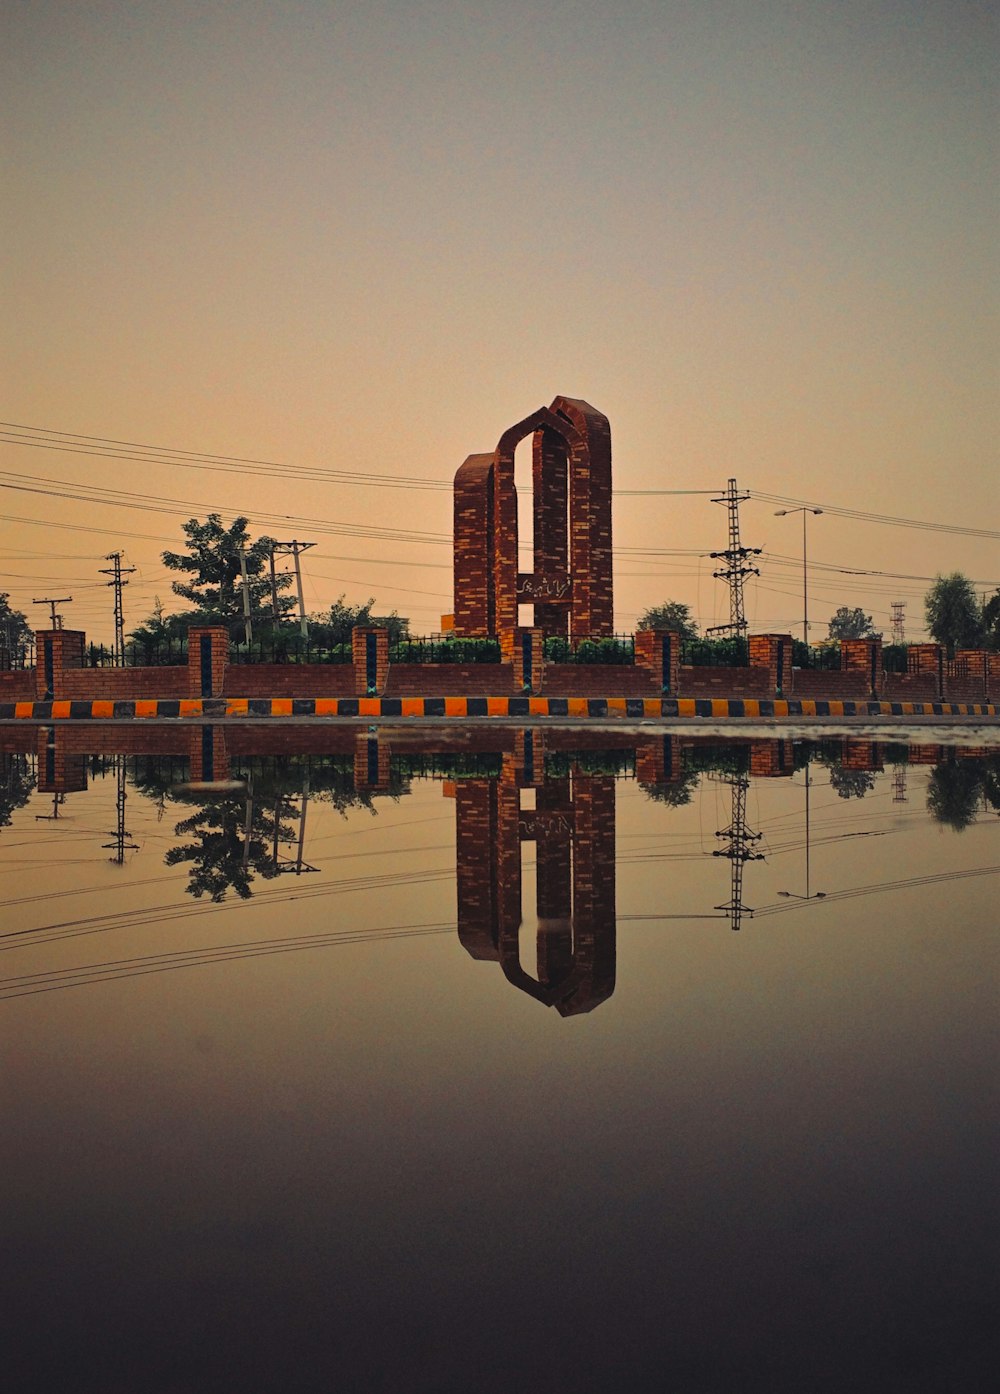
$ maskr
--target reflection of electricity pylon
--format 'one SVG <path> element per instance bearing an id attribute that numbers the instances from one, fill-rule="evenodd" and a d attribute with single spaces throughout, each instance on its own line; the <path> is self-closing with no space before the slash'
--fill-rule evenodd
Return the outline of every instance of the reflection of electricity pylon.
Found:
<path id="1" fill-rule="evenodd" d="M 272 854 L 275 870 L 280 873 L 293 873 L 297 875 L 307 872 L 315 872 L 320 869 L 304 862 L 303 857 L 305 836 L 306 816 L 310 790 L 308 769 L 304 774 L 301 798 L 296 860 L 287 859 L 279 862 L 278 849 L 280 822 L 280 797 L 275 807 Z"/>
<path id="2" fill-rule="evenodd" d="M 125 756 L 120 754 L 115 756 L 117 786 L 116 791 L 116 830 L 112 835 L 115 841 L 101 845 L 105 849 L 114 849 L 115 855 L 108 860 L 120 865 L 124 864 L 124 850 L 139 850 L 137 844 L 128 840 L 132 836 L 125 828 L 126 785 L 125 780 Z"/>
<path id="3" fill-rule="evenodd" d="M 727 839 L 728 846 L 713 851 L 712 856 L 729 858 L 731 865 L 731 897 L 728 903 L 714 907 L 727 913 L 734 931 L 741 929 L 741 917 L 745 913 L 752 917 L 754 911 L 742 903 L 743 868 L 747 861 L 764 859 L 763 853 L 752 851 L 752 845 L 760 841 L 762 834 L 750 830 L 746 823 L 746 794 L 750 783 L 744 776 L 737 774 L 722 775 L 723 782 L 730 784 L 732 795 L 732 821 L 728 827 L 715 833 L 717 837 Z"/>
<path id="4" fill-rule="evenodd" d="M 892 796 L 892 803 L 907 802 L 907 770 L 905 764 L 899 764 L 894 767 L 893 775 Z"/>

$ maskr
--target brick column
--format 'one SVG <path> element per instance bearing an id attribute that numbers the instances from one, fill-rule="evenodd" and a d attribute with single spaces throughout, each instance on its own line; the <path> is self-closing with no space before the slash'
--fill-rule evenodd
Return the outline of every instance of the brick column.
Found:
<path id="1" fill-rule="evenodd" d="M 390 742 L 386 739 L 379 739 L 378 735 L 370 733 L 358 733 L 356 739 L 354 761 L 354 777 L 356 790 L 386 791 L 389 787 L 390 779 Z"/>
<path id="2" fill-rule="evenodd" d="M 225 626 L 194 626 L 188 629 L 188 695 L 193 698 L 205 698 L 218 697 L 223 695 L 229 650 L 229 634 Z"/>
<path id="3" fill-rule="evenodd" d="M 50 727 L 40 727 L 38 733 L 37 789 L 41 793 L 58 793 L 81 792 L 87 789 L 87 774 L 86 755 L 76 752 L 69 752 L 66 728 Z"/>
<path id="4" fill-rule="evenodd" d="M 389 668 L 388 643 L 388 629 L 376 627 L 355 627 L 352 631 L 352 651 L 356 694 L 362 696 L 375 696 L 384 693 Z"/>
<path id="5" fill-rule="evenodd" d="M 876 698 L 880 695 L 884 680 L 882 656 L 882 638 L 841 640 L 841 671 L 863 672 L 867 680 L 871 697 Z"/>
<path id="6" fill-rule="evenodd" d="M 66 669 L 82 669 L 85 635 L 83 631 L 57 629 L 36 632 L 36 666 L 35 671 L 36 695 L 41 700 L 59 700 L 65 696 L 62 674 Z"/>
<path id="7" fill-rule="evenodd" d="M 684 774 L 679 737 L 668 734 L 649 739 L 638 745 L 636 753 L 636 770 L 638 782 L 642 785 L 656 786 L 680 781 Z"/>
<path id="8" fill-rule="evenodd" d="M 1000 652 L 987 652 L 986 694 L 988 699 L 995 699 L 1000 697 Z"/>
<path id="9" fill-rule="evenodd" d="M 502 631 L 500 637 L 502 658 L 512 664 L 516 688 L 536 693 L 541 692 L 544 678 L 544 637 L 541 627 L 518 627 Z"/>
<path id="10" fill-rule="evenodd" d="M 650 673 L 654 682 L 664 695 L 676 695 L 678 691 L 680 666 L 681 635 L 675 631 L 657 630 L 636 630 L 634 637 L 636 666 Z"/>
<path id="11" fill-rule="evenodd" d="M 790 635 L 767 634 L 749 637 L 749 663 L 751 667 L 765 668 L 769 670 L 769 687 L 773 696 L 782 697 L 790 692 L 792 679 L 792 639 Z"/>

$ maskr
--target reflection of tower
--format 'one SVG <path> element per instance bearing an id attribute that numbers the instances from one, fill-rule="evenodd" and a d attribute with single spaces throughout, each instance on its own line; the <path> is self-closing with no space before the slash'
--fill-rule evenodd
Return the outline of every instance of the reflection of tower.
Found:
<path id="1" fill-rule="evenodd" d="M 892 803 L 903 803 L 907 801 L 907 768 L 905 764 L 896 764 L 893 769 L 892 798 Z"/>
<path id="2" fill-rule="evenodd" d="M 729 914 L 732 929 L 737 932 L 741 927 L 741 917 L 745 913 L 752 917 L 753 911 L 742 903 L 743 870 L 747 861 L 764 859 L 763 854 L 751 850 L 760 839 L 762 834 L 750 830 L 746 823 L 746 795 L 750 782 L 741 774 L 726 774 L 721 777 L 724 783 L 729 784 L 732 792 L 732 820 L 728 827 L 717 832 L 715 836 L 727 840 L 727 846 L 713 851 L 712 856 L 729 858 L 731 865 L 731 896 L 729 902 L 715 907 Z"/>
<path id="3" fill-rule="evenodd" d="M 474 958 L 498 961 L 508 981 L 565 1017 L 590 1011 L 613 994 L 615 983 L 615 784 L 613 776 L 584 775 L 576 771 L 564 778 L 550 778 L 541 773 L 539 755 L 530 747 L 528 732 L 523 764 L 506 754 L 501 778 L 462 779 L 456 783 L 458 928 L 460 941 Z M 522 967 L 519 955 L 519 931 L 522 917 L 521 843 L 535 841 L 537 860 L 537 956 L 535 977 Z M 521 810 L 521 788 L 535 784 L 535 807 Z"/>
<path id="4" fill-rule="evenodd" d="M 116 775 L 116 829 L 112 836 L 115 841 L 102 845 L 104 849 L 113 849 L 115 854 L 110 860 L 119 865 L 124 864 L 124 850 L 139 850 L 137 844 L 128 840 L 131 836 L 125 826 L 126 789 L 125 776 L 125 754 L 116 754 L 114 758 Z"/>
<path id="5" fill-rule="evenodd" d="M 307 764 L 303 772 L 300 800 L 296 855 L 294 859 L 290 858 L 279 859 L 279 840 L 282 828 L 281 817 L 288 801 L 282 793 L 278 795 L 275 801 L 272 855 L 275 871 L 279 873 L 289 873 L 298 875 L 309 872 L 315 872 L 320 869 L 303 861 L 305 839 L 306 817 L 310 792 L 309 770 Z"/>

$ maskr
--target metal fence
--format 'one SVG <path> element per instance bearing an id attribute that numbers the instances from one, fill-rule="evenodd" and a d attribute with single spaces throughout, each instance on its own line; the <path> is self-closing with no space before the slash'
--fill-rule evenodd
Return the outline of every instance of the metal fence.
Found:
<path id="1" fill-rule="evenodd" d="M 635 643 L 633 634 L 620 634 L 601 638 L 570 639 L 554 635 L 545 640 L 544 649 L 546 661 L 552 663 L 570 663 L 592 665 L 631 666 L 635 661 Z"/>
<path id="2" fill-rule="evenodd" d="M 90 643 L 84 648 L 83 659 L 84 666 L 89 668 L 184 666 L 187 662 L 187 641 L 186 637 L 151 641 L 126 642 L 124 653 L 124 663 L 118 662 L 113 647 Z"/>
<path id="3" fill-rule="evenodd" d="M 680 661 L 684 665 L 695 666 L 728 667 L 749 667 L 749 640 L 744 637 L 730 637 L 721 639 L 688 638 L 682 639 Z"/>
<path id="4" fill-rule="evenodd" d="M 404 664 L 497 664 L 502 660 L 499 640 L 486 638 L 406 637 L 389 644 L 389 662 Z"/>
<path id="5" fill-rule="evenodd" d="M 261 663 L 276 664 L 350 664 L 353 660 L 352 642 L 329 645 L 304 639 L 299 635 L 268 636 L 248 642 L 231 638 L 229 648 L 229 663 L 240 665 Z"/>

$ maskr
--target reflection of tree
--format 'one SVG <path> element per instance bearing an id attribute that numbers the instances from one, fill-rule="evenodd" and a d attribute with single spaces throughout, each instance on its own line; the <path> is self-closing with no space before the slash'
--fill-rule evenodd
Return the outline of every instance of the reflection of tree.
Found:
<path id="1" fill-rule="evenodd" d="M 690 804 L 699 782 L 699 774 L 697 770 L 685 769 L 678 780 L 641 786 L 647 797 L 672 807 L 680 807 Z"/>
<path id="2" fill-rule="evenodd" d="M 255 874 L 269 880 L 278 875 L 277 862 L 273 854 L 275 832 L 280 840 L 292 837 L 291 825 L 281 823 L 281 815 L 291 810 L 284 800 L 269 806 L 241 796 L 223 798 L 206 803 L 191 816 L 175 825 L 176 836 L 196 835 L 194 842 L 173 847 L 165 854 L 165 863 L 170 866 L 185 862 L 190 863 L 188 893 L 198 898 L 208 895 L 213 902 L 222 902 L 231 887 L 242 900 L 250 898 Z"/>
<path id="3" fill-rule="evenodd" d="M 875 782 L 874 774 L 865 770 L 846 769 L 841 766 L 834 766 L 829 769 L 830 785 L 842 799 L 862 798 L 874 789 Z"/>
<path id="4" fill-rule="evenodd" d="M 927 809 L 938 822 L 960 832 L 975 822 L 978 805 L 983 802 L 1000 811 L 1000 756 L 980 758 L 959 758 L 953 750 L 946 760 L 935 766 L 930 774 L 927 792 Z"/>
<path id="5" fill-rule="evenodd" d="M 4 753 L 0 755 L 0 827 L 9 825 L 13 811 L 24 806 L 28 801 L 36 783 L 35 776 L 29 766 L 26 754 Z"/>

